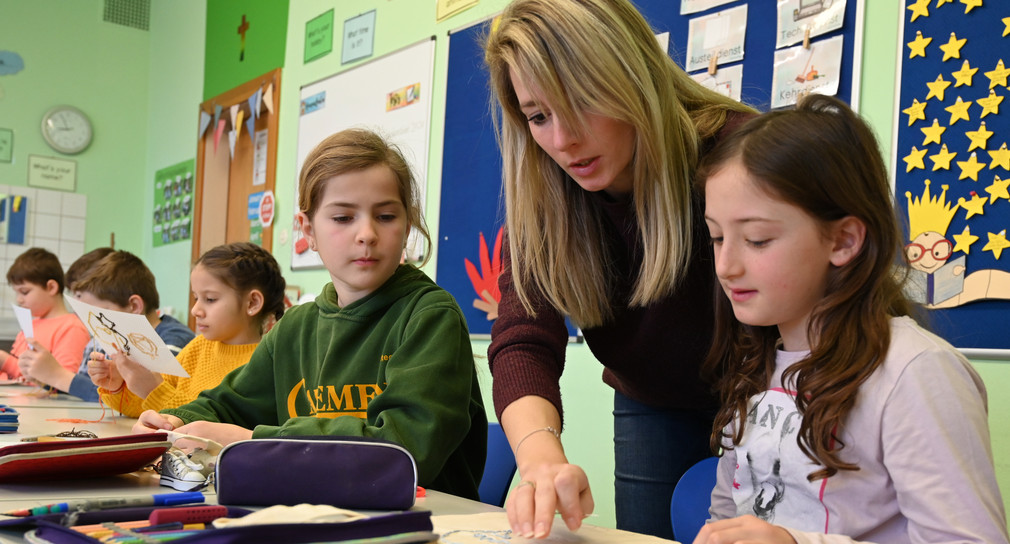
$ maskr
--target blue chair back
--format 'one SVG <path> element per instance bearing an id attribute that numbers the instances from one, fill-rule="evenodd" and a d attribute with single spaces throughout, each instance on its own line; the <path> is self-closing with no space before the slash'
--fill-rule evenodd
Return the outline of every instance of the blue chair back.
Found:
<path id="1" fill-rule="evenodd" d="M 671 500 L 671 521 L 675 538 L 678 542 L 689 543 L 693 541 L 709 516 L 709 508 L 711 504 L 711 495 L 716 483 L 716 469 L 718 462 L 718 457 L 711 457 L 698 462 L 686 471 L 676 485 Z"/>
<path id="2" fill-rule="evenodd" d="M 517 468 L 516 462 L 510 445 L 500 423 L 488 423 L 488 435 L 487 456 L 483 476 L 478 490 L 480 502 L 500 507 L 504 505 L 512 480 Z"/>

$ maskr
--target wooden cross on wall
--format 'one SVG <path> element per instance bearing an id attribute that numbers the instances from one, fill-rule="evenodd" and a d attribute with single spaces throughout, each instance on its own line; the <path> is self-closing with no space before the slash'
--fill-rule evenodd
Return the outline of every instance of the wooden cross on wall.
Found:
<path id="1" fill-rule="evenodd" d="M 246 33 L 250 25 L 246 19 L 246 15 L 243 13 L 241 25 L 238 27 L 237 31 L 241 36 L 240 61 L 244 61 L 244 54 L 246 38 Z"/>

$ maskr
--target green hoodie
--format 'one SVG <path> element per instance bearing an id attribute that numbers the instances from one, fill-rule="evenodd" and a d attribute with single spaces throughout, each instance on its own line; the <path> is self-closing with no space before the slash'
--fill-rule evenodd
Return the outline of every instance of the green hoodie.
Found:
<path id="1" fill-rule="evenodd" d="M 476 500 L 486 455 L 487 422 L 465 319 L 452 296 L 415 267 L 402 264 L 386 283 L 370 295 L 341 309 L 331 282 L 314 301 L 290 309 L 265 336 L 247 364 L 228 374 L 218 387 L 202 392 L 196 400 L 177 408 L 162 410 L 187 422 L 199 420 L 229 423 L 253 429 L 253 438 L 318 435 L 378 437 L 402 445 L 415 457 L 421 486 Z"/>

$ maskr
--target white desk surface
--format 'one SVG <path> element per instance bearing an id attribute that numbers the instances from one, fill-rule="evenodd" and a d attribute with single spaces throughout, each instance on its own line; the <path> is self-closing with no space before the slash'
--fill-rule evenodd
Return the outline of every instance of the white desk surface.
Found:
<path id="1" fill-rule="evenodd" d="M 102 437 L 128 434 L 136 420 L 115 414 L 106 408 L 103 419 L 100 404 L 82 401 L 71 396 L 43 397 L 28 395 L 34 388 L 23 386 L 0 386 L 0 403 L 15 407 L 19 412 L 19 433 L 0 434 L 0 446 L 20 442 L 22 438 L 52 434 L 73 429 L 87 429 Z M 158 474 L 139 470 L 133 473 L 101 478 L 38 483 L 0 484 L 0 512 L 45 505 L 70 499 L 121 497 L 172 492 L 171 488 L 160 486 Z M 440 540 L 445 544 L 487 544 L 491 542 L 527 542 L 521 537 L 509 538 L 504 513 L 501 508 L 427 489 L 425 497 L 417 499 L 414 508 L 432 512 L 436 532 L 451 533 L 452 538 Z M 565 543 L 600 544 L 613 542 L 654 544 L 668 541 L 622 531 L 588 526 L 576 533 L 569 533 L 558 518 L 550 538 L 536 543 Z M 0 530 L 0 543 L 24 543 L 21 531 Z M 217 504 L 214 489 L 203 490 L 208 504 Z M 92 421 L 88 423 L 58 421 L 62 419 L 76 419 Z"/>

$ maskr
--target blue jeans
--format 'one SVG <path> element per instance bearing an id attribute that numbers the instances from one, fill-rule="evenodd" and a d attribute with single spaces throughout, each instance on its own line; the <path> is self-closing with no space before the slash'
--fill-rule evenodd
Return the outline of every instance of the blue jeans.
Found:
<path id="1" fill-rule="evenodd" d="M 709 438 L 712 427 L 712 415 L 690 412 L 654 408 L 635 401 L 615 391 L 614 405 L 615 479 L 616 527 L 621 529 L 674 540 L 670 517 L 670 503 L 673 491 L 682 474 L 696 462 L 713 455 L 709 447 Z"/>

